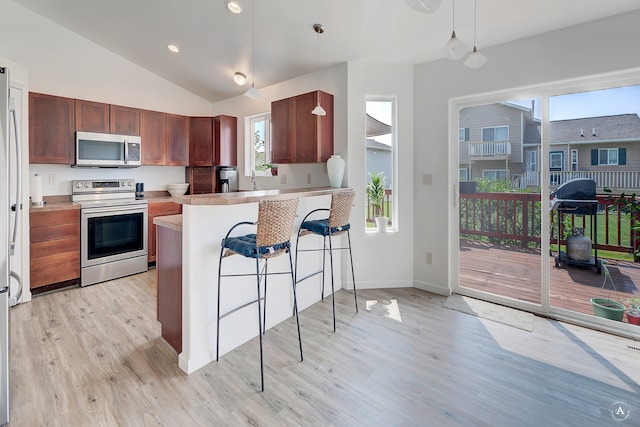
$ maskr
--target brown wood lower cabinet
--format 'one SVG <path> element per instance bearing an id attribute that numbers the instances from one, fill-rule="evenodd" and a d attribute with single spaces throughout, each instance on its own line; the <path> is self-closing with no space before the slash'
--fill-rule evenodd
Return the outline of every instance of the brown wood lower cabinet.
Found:
<path id="1" fill-rule="evenodd" d="M 58 283 L 80 281 L 80 209 L 68 209 L 67 210 L 41 211 L 31 211 L 30 218 L 30 287 L 32 289 Z"/>
<path id="2" fill-rule="evenodd" d="M 179 214 L 182 212 L 182 205 L 172 202 L 156 202 L 148 204 L 148 262 L 151 263 L 156 261 L 156 227 L 153 223 L 153 219 L 160 216 Z"/>

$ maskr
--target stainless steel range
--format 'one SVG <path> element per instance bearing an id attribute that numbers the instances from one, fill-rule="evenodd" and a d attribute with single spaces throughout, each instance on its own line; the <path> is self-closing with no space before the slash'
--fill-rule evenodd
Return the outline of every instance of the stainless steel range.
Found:
<path id="1" fill-rule="evenodd" d="M 148 267 L 148 249 L 147 245 L 148 233 L 148 206 L 146 200 L 135 199 L 135 180 L 129 179 L 117 180 L 73 180 L 72 200 L 81 205 L 81 287 L 146 271 Z"/>

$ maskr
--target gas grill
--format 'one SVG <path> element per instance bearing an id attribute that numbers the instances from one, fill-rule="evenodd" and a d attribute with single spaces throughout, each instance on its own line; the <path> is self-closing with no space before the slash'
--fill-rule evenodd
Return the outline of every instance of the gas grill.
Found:
<path id="1" fill-rule="evenodd" d="M 557 222 L 557 243 L 558 249 L 555 258 L 555 267 L 560 268 L 562 264 L 583 267 L 594 268 L 597 274 L 601 273 L 602 266 L 597 254 L 597 214 L 599 202 L 596 197 L 596 183 L 593 179 L 579 178 L 568 181 L 560 186 L 551 194 L 553 198 L 549 209 L 557 212 L 556 218 Z M 566 239 L 566 251 L 562 251 L 562 218 L 564 214 L 583 216 L 590 216 L 590 239 L 583 235 L 584 229 L 573 228 L 573 234 Z M 590 254 L 593 247 L 593 256 Z"/>

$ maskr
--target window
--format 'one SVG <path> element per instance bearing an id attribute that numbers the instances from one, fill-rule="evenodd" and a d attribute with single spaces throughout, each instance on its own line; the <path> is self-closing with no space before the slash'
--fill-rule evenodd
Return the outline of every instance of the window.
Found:
<path id="1" fill-rule="evenodd" d="M 500 126 L 498 127 L 490 127 L 482 128 L 482 142 L 503 141 L 509 141 L 509 130 L 508 126 Z"/>
<path id="2" fill-rule="evenodd" d="M 578 150 L 576 149 L 571 149 L 571 171 L 577 171 L 578 169 Z"/>
<path id="3" fill-rule="evenodd" d="M 598 165 L 618 165 L 618 148 L 614 149 L 598 149 Z"/>
<path id="4" fill-rule="evenodd" d="M 246 170 L 251 171 L 256 171 L 257 174 L 266 174 L 271 171 L 265 171 L 264 165 L 271 162 L 271 136 L 270 113 L 264 113 L 258 115 L 247 117 L 246 121 L 247 125 L 246 138 L 246 152 L 254 154 L 247 157 L 251 163 L 247 166 Z"/>
<path id="5" fill-rule="evenodd" d="M 459 128 L 459 141 L 469 141 L 469 128 Z"/>
<path id="6" fill-rule="evenodd" d="M 564 158 L 564 152 L 560 151 L 553 151 L 555 152 L 550 152 L 549 157 L 549 164 L 550 170 L 561 171 L 563 170 Z"/>
<path id="7" fill-rule="evenodd" d="M 468 169 L 466 168 L 460 168 L 459 171 L 459 180 L 462 181 L 468 181 Z"/>
<path id="8" fill-rule="evenodd" d="M 397 197 L 397 188 L 395 178 L 395 172 L 397 144 L 396 138 L 397 132 L 396 125 L 396 102 L 395 98 L 373 97 L 367 99 L 365 105 L 366 109 L 365 144 L 365 183 L 369 183 L 370 176 L 382 174 L 385 189 L 384 198 L 380 207 L 376 206 L 368 196 L 365 208 L 365 221 L 366 229 L 370 231 L 376 230 L 375 216 L 383 216 L 388 218 L 388 225 L 391 230 L 398 230 L 397 218 L 398 208 L 396 203 Z"/>
<path id="9" fill-rule="evenodd" d="M 533 172 L 537 171 L 537 152 L 533 150 L 528 152 L 527 171 Z"/>
<path id="10" fill-rule="evenodd" d="M 483 178 L 487 178 L 493 181 L 503 181 L 507 180 L 508 174 L 508 170 L 483 170 Z"/>

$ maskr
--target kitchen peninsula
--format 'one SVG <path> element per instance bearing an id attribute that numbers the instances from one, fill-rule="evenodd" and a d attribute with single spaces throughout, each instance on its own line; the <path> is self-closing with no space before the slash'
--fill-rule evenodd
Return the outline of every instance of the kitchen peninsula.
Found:
<path id="1" fill-rule="evenodd" d="M 176 202 L 182 204 L 182 214 L 155 218 L 154 222 L 158 227 L 158 319 L 163 325 L 163 336 L 179 352 L 179 367 L 188 374 L 215 360 L 217 289 L 218 263 L 222 240 L 230 228 L 238 222 L 257 220 L 258 202 L 263 199 L 300 198 L 294 231 L 298 229 L 302 218 L 313 209 L 330 207 L 331 194 L 341 189 L 323 187 L 286 190 L 274 190 L 208 194 L 174 197 Z M 222 319 L 220 326 L 220 357 L 257 335 L 256 306 L 252 304 Z M 285 275 L 268 277 L 266 330 L 292 316 L 293 298 L 290 276 Z M 225 312 L 256 299 L 256 277 L 225 278 L 221 288 L 221 311 Z M 322 275 L 316 275 L 298 285 L 297 292 L 300 311 L 321 299 Z M 307 252 L 299 258 L 298 277 L 304 277 L 321 269 L 323 252 Z M 241 256 L 233 256 L 223 263 L 223 272 L 237 274 L 255 272 L 255 263 Z M 288 256 L 273 258 L 269 264 L 269 272 L 289 270 Z M 303 238 L 305 247 L 321 247 L 323 239 L 313 236 Z M 236 229 L 237 234 L 255 233 L 255 226 L 246 225 Z M 172 303 L 181 306 L 181 312 L 175 308 L 163 324 L 163 314 Z M 335 271 L 341 271 L 342 258 L 335 257 Z M 291 236 L 292 254 L 295 253 L 296 238 Z M 336 290 L 343 286 L 339 275 L 336 279 Z M 331 290 L 330 282 L 325 288 L 325 293 Z M 305 315 L 301 312 L 301 323 Z M 176 283 L 181 279 L 182 285 Z"/>

